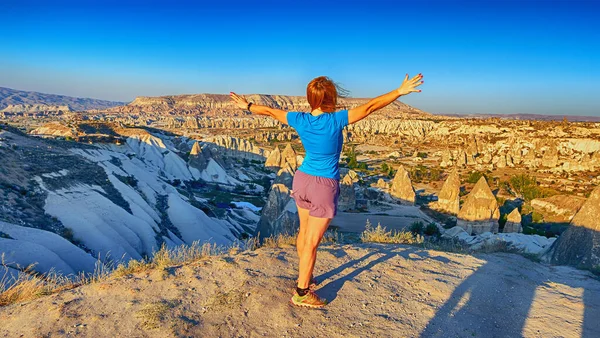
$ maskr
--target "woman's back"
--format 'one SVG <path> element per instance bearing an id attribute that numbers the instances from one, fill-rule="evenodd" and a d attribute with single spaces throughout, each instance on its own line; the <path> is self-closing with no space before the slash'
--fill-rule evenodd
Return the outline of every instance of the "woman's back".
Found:
<path id="1" fill-rule="evenodd" d="M 340 177 L 338 164 L 343 144 L 343 138 L 342 131 L 344 127 L 348 125 L 348 110 L 342 110 L 334 113 L 325 113 L 315 116 L 309 113 L 297 112 L 287 112 L 287 118 L 288 124 L 296 130 L 299 135 L 306 152 L 306 156 L 299 170 L 310 175 L 325 177 L 339 180 Z"/>

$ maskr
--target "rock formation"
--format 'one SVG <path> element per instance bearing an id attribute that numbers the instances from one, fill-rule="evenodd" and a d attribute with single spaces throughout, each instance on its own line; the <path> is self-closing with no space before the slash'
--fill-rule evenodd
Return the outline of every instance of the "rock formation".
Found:
<path id="1" fill-rule="evenodd" d="M 503 231 L 505 233 L 521 233 L 522 231 L 521 219 L 521 215 L 518 208 L 514 208 L 512 212 L 508 214 L 506 223 L 505 223 Z"/>
<path id="2" fill-rule="evenodd" d="M 486 232 L 498 232 L 498 222 L 500 215 L 499 208 L 496 199 L 488 185 L 484 176 L 482 176 L 467 197 L 463 205 L 458 214 L 458 218 L 457 225 L 465 229 L 468 234 L 480 234 Z"/>
<path id="3" fill-rule="evenodd" d="M 201 171 L 207 168 L 208 162 L 208 160 L 202 150 L 200 145 L 199 142 L 195 142 L 193 146 L 192 147 L 188 161 L 188 164 L 193 167 Z"/>
<path id="4" fill-rule="evenodd" d="M 446 212 L 454 215 L 458 214 L 459 210 L 460 190 L 460 181 L 459 176 L 456 170 L 453 170 L 444 183 L 440 192 L 438 196 L 438 201 L 432 204 L 432 208 L 433 208 L 442 212 Z"/>
<path id="5" fill-rule="evenodd" d="M 440 167 L 444 168 L 452 166 L 453 164 L 450 151 L 447 149 L 445 149 L 442 153 L 441 158 Z"/>
<path id="6" fill-rule="evenodd" d="M 414 205 L 416 197 L 416 195 L 407 171 L 406 171 L 402 165 L 398 169 L 394 178 L 391 185 L 390 191 L 390 195 L 395 198 L 399 200 L 403 204 Z"/>
<path id="7" fill-rule="evenodd" d="M 354 188 L 353 180 L 349 174 L 345 175 L 340 184 L 340 194 L 338 202 L 338 208 L 340 211 L 351 210 L 356 208 L 356 194 Z"/>
<path id="8" fill-rule="evenodd" d="M 266 168 L 274 171 L 278 171 L 281 167 L 280 166 L 282 158 L 281 153 L 281 152 L 278 145 L 276 145 L 275 149 L 270 153 L 266 160 L 265 165 Z"/>
<path id="9" fill-rule="evenodd" d="M 289 163 L 293 170 L 296 170 L 298 166 L 297 163 L 297 155 L 294 149 L 292 148 L 291 143 L 288 143 L 287 145 L 281 154 L 281 158 L 280 167 L 283 168 L 287 162 L 288 163 Z"/>
<path id="10" fill-rule="evenodd" d="M 270 190 L 268 195 L 267 202 L 263 208 L 260 220 L 257 226 L 257 232 L 262 240 L 272 235 L 285 234 L 294 234 L 297 230 L 299 226 L 299 220 L 297 216 L 297 209 L 294 199 L 290 196 L 293 179 L 294 171 L 290 165 L 286 164 L 278 173 Z"/>
<path id="11" fill-rule="evenodd" d="M 598 186 L 573 218 L 569 227 L 557 240 L 544 257 L 544 259 L 554 264 L 566 264 L 591 269 L 596 269 L 600 268 L 600 223 L 599 219 L 600 211 L 600 186 Z"/>
<path id="12" fill-rule="evenodd" d="M 384 180 L 381 178 L 379 178 L 375 186 L 379 188 L 386 189 L 388 189 L 389 188 L 389 184 Z"/>

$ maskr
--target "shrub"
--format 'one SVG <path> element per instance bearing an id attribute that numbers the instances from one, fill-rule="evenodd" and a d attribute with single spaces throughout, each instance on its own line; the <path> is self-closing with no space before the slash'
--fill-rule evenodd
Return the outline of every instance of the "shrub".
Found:
<path id="1" fill-rule="evenodd" d="M 424 234 L 430 236 L 440 236 L 441 234 L 439 229 L 435 223 L 430 223 L 425 227 L 424 231 Z"/>
<path id="2" fill-rule="evenodd" d="M 378 223 L 377 227 L 373 228 L 370 222 L 367 219 L 366 229 L 361 235 L 361 240 L 364 242 L 385 243 L 394 244 L 420 244 L 424 242 L 423 238 L 421 235 L 403 231 L 400 232 L 396 231 L 387 231 L 386 227 L 380 226 L 382 225 Z"/>
<path id="3" fill-rule="evenodd" d="M 418 222 L 413 222 L 410 227 L 410 232 L 412 232 L 414 234 L 423 234 L 424 228 L 425 227 L 423 223 L 420 221 L 416 221 Z"/>
<path id="4" fill-rule="evenodd" d="M 524 174 L 519 174 L 521 175 L 516 175 L 510 178 L 510 185 L 513 191 L 522 196 L 525 201 L 530 201 L 534 199 L 539 198 L 549 197 L 558 194 L 558 192 L 552 189 L 539 187 L 535 178 L 531 176 Z"/>
<path id="5" fill-rule="evenodd" d="M 486 177 L 486 181 L 488 179 L 486 175 L 484 173 L 478 172 L 471 172 L 467 178 L 466 181 L 473 184 L 477 183 L 482 176 L 485 177 Z"/>

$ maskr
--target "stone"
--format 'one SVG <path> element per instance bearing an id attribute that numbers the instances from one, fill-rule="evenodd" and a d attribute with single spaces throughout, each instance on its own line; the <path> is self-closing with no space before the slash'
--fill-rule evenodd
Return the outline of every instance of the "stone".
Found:
<path id="1" fill-rule="evenodd" d="M 389 189 L 389 185 L 386 181 L 381 178 L 379 178 L 375 186 L 382 189 Z"/>
<path id="2" fill-rule="evenodd" d="M 265 166 L 266 168 L 274 171 L 277 171 L 282 167 L 280 166 L 282 157 L 278 144 L 274 150 L 270 153 L 265 162 Z"/>
<path id="3" fill-rule="evenodd" d="M 484 176 L 482 176 L 468 195 L 464 203 L 457 216 L 457 226 L 461 226 L 468 233 L 477 235 L 486 232 L 498 233 L 498 222 L 500 215 L 498 204 Z"/>
<path id="4" fill-rule="evenodd" d="M 402 165 L 398 169 L 394 178 L 391 185 L 390 191 L 390 195 L 395 198 L 399 200 L 403 204 L 410 205 L 414 205 L 416 199 L 416 195 L 407 171 L 406 171 Z"/>
<path id="5" fill-rule="evenodd" d="M 522 220 L 521 215 L 518 208 L 514 208 L 509 214 L 508 213 L 507 220 L 504 226 L 503 233 L 521 233 L 522 231 L 521 218 Z"/>
<path id="6" fill-rule="evenodd" d="M 445 149 L 442 153 L 441 158 L 440 167 L 444 168 L 452 166 L 453 164 L 450 151 L 447 149 Z"/>
<path id="7" fill-rule="evenodd" d="M 570 225 L 556 241 L 550 249 L 544 256 L 543 259 L 553 264 L 565 264 L 590 269 L 596 269 L 600 268 L 600 223 L 599 219 L 600 211 L 600 186 L 597 186 L 571 221 Z"/>
<path id="8" fill-rule="evenodd" d="M 286 163 L 289 163 L 291 167 L 295 170 L 296 170 L 298 166 L 297 161 L 297 155 L 294 149 L 292 148 L 291 143 L 288 143 L 285 148 L 281 154 L 281 158 L 280 167 L 284 167 Z"/>
<path id="9" fill-rule="evenodd" d="M 441 189 L 436 202 L 432 203 L 432 207 L 436 210 L 454 215 L 458 214 L 459 210 L 460 203 L 460 181 L 459 176 L 456 170 L 453 170 L 444 183 Z"/>
<path id="10" fill-rule="evenodd" d="M 275 236 L 281 234 L 294 234 L 297 230 L 299 226 L 299 220 L 297 214 L 297 210 L 294 199 L 291 196 L 291 189 L 294 175 L 294 171 L 290 165 L 286 164 L 284 168 L 280 169 L 270 189 L 266 203 L 262 210 L 262 214 L 257 226 L 257 233 L 261 240 L 270 236 Z"/>
<path id="11" fill-rule="evenodd" d="M 205 155 L 198 141 L 193 144 L 188 161 L 188 165 L 201 171 L 207 168 L 208 164 L 208 159 Z"/>
<path id="12" fill-rule="evenodd" d="M 354 188 L 354 183 L 350 175 L 345 175 L 340 184 L 340 194 L 338 202 L 338 209 L 342 211 L 351 210 L 356 209 L 356 194 Z"/>

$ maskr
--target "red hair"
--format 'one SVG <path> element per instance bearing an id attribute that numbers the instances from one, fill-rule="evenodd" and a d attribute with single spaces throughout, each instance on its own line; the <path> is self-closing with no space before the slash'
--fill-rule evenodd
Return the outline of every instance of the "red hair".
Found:
<path id="1" fill-rule="evenodd" d="M 307 86 L 307 99 L 312 110 L 319 108 L 324 112 L 334 112 L 337 108 L 337 97 L 344 97 L 348 92 L 335 83 L 329 78 L 325 76 L 321 76 L 313 79 Z"/>

